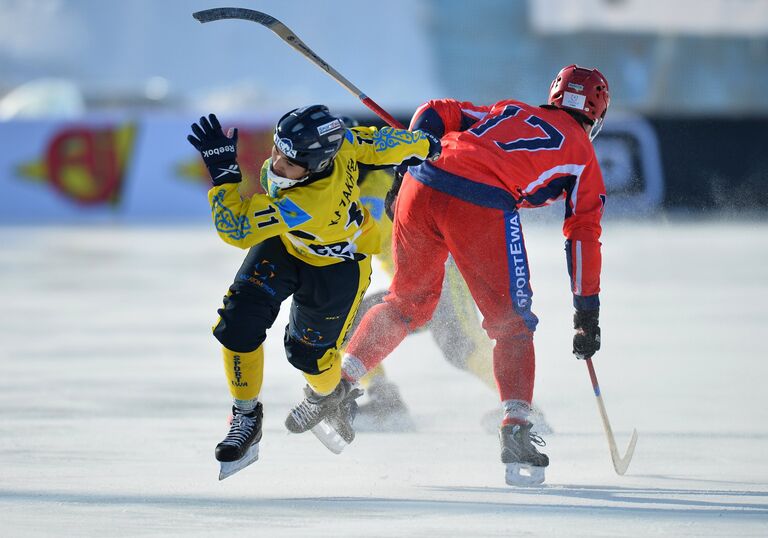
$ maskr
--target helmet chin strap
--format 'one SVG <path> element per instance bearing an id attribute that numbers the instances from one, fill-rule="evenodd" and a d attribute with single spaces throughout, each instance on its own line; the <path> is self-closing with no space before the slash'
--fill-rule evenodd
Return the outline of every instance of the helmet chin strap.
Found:
<path id="1" fill-rule="evenodd" d="M 590 141 L 594 140 L 601 130 L 603 125 L 603 118 L 601 117 L 596 120 L 592 126 L 589 133 L 589 137 Z"/>

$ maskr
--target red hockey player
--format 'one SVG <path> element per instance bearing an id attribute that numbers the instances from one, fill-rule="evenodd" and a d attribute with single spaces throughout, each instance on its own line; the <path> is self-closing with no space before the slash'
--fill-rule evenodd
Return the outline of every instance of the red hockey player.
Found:
<path id="1" fill-rule="evenodd" d="M 343 366 L 344 377 L 354 382 L 388 356 L 405 336 L 430 320 L 440 296 L 446 257 L 452 255 L 484 318 L 483 327 L 494 341 L 493 368 L 504 411 L 500 432 L 502 462 L 506 464 L 507 484 L 541 484 L 549 458 L 534 447 L 544 443 L 531 429 L 530 415 L 535 367 L 533 336 L 538 320 L 531 310 L 530 272 L 518 209 L 543 206 L 560 199 L 565 199 L 564 236 L 575 309 L 573 351 L 578 358 L 589 358 L 600 348 L 599 303 L 601 217 L 605 201 L 605 187 L 591 140 L 600 131 L 610 100 L 607 80 L 598 70 L 569 65 L 561 70 L 552 82 L 547 105 L 533 106 L 516 100 L 504 100 L 486 107 L 448 99 L 429 101 L 417 110 L 409 128 L 424 130 L 442 139 L 443 152 L 439 160 L 407 169 L 395 205 L 393 244 L 395 273 L 385 301 L 369 310 L 349 343 Z"/>

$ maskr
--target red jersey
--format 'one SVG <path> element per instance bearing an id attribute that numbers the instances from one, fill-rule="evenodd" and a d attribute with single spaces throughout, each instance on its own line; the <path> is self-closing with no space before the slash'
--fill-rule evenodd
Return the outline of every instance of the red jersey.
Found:
<path id="1" fill-rule="evenodd" d="M 605 201 L 605 187 L 593 146 L 581 125 L 565 111 L 554 108 L 534 106 L 515 100 L 504 100 L 488 107 L 448 99 L 430 101 L 417 110 L 411 122 L 411 129 L 427 130 L 441 138 L 443 149 L 438 161 L 409 169 L 414 178 L 436 189 L 482 206 L 506 210 L 543 206 L 565 198 L 565 218 L 563 228 L 575 307 L 579 309 L 598 309 L 601 264 L 600 241 L 601 227 L 600 223 Z"/>

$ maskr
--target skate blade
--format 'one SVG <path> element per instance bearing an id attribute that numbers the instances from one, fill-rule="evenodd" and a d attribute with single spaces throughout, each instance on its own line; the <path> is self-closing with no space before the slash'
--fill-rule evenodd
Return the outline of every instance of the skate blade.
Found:
<path id="1" fill-rule="evenodd" d="M 337 431 L 326 422 L 326 420 L 324 420 L 310 430 L 326 448 L 335 454 L 340 454 L 348 444 Z"/>
<path id="2" fill-rule="evenodd" d="M 254 443 L 241 459 L 231 462 L 220 462 L 220 466 L 219 481 L 223 480 L 236 473 L 258 460 L 259 448 L 259 443 Z"/>
<path id="3" fill-rule="evenodd" d="M 518 486 L 533 486 L 542 484 L 545 479 L 545 468 L 517 463 L 508 463 L 506 466 L 506 473 L 505 477 L 507 485 Z"/>

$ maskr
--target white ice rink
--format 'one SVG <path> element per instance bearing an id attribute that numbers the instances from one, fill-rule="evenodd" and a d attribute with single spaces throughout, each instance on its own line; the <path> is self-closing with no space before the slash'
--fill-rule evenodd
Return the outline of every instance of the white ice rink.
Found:
<path id="1" fill-rule="evenodd" d="M 259 462 L 221 483 L 212 449 L 226 434 L 229 399 L 216 342 L 210 333 L 218 305 L 245 253 L 222 243 L 210 227 L 0 228 L 0 537 L 272 536 L 438 536 L 608 536 L 768 536 L 768 223 L 609 223 L 605 223 L 602 310 L 603 349 L 594 359 L 607 409 L 622 453 L 635 426 L 640 436 L 633 462 L 624 478 L 614 474 L 586 368 L 570 354 L 571 306 L 559 223 L 535 224 L 526 231 L 533 273 L 534 309 L 539 316 L 536 398 L 557 433 L 545 437 L 551 462 L 544 487 L 519 489 L 506 486 L 496 437 L 482 430 L 480 418 L 496 404 L 496 397 L 476 379 L 446 364 L 428 334 L 413 335 L 385 363 L 416 417 L 419 431 L 408 434 L 361 433 L 341 456 L 332 455 L 311 434 L 289 435 L 282 424 L 289 407 L 301 398 L 302 378 L 285 360 L 280 344 L 286 317 L 283 313 L 268 337 L 264 390 L 265 429 Z M 386 281 L 378 274 L 372 287 L 382 288 Z"/>

